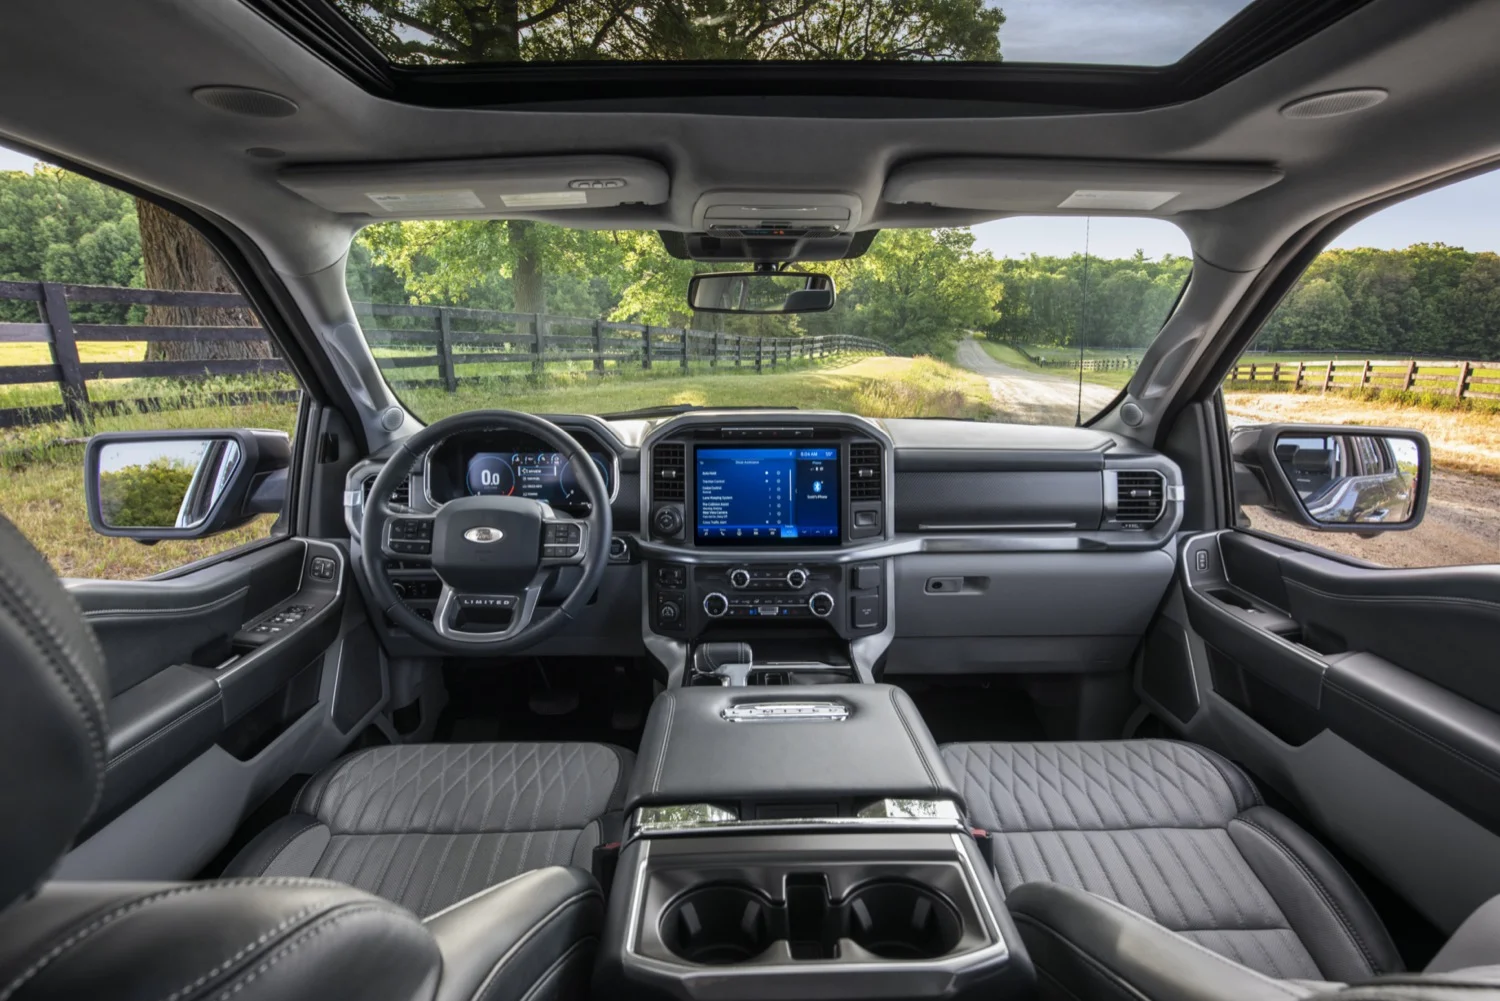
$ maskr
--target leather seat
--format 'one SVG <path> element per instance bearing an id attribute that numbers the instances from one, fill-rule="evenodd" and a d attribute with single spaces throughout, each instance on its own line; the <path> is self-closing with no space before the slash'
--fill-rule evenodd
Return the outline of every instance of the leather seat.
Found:
<path id="1" fill-rule="evenodd" d="M 629 751 L 607 745 L 580 743 L 491 743 L 383 747 L 361 751 L 338 761 L 309 781 L 298 796 L 291 815 L 272 824 L 238 855 L 223 875 L 325 877 L 375 893 L 424 916 L 525 871 L 560 864 L 590 870 L 594 847 L 618 840 L 622 823 L 621 805 L 635 759 Z"/>
<path id="2" fill-rule="evenodd" d="M 591 875 L 579 869 L 558 866 L 533 870 L 487 889 L 423 920 L 395 903 L 333 881 L 289 877 L 236 879 L 191 883 L 43 883 L 100 802 L 107 746 L 105 665 L 92 632 L 45 562 L 7 520 L 0 517 L 0 664 L 5 665 L 6 693 L 0 704 L 0 860 L 0 997 L 6 1000 L 109 997 L 118 1001 L 169 1001 L 358 998 L 364 1001 L 488 1001 L 527 998 L 568 999 L 584 995 L 603 919 L 602 895 Z"/>
<path id="3" fill-rule="evenodd" d="M 1203 947 L 1267 976 L 1283 979 L 1354 982 L 1403 968 L 1387 931 L 1358 887 L 1325 849 L 1283 815 L 1264 805 L 1252 781 L 1232 763 L 1205 749 L 1164 739 L 1106 742 L 955 744 L 941 748 L 945 763 L 964 794 L 973 824 L 991 833 L 996 877 L 1008 896 L 1024 884 L 1042 882 L 1085 891 L 1116 902 Z"/>

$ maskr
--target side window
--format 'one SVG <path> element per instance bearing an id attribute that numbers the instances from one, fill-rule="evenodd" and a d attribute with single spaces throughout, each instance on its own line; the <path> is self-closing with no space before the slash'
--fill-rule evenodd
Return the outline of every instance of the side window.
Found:
<path id="1" fill-rule="evenodd" d="M 0 512 L 18 526 L 62 576 L 131 579 L 155 575 L 283 530 L 284 519 L 267 514 L 235 530 L 205 539 L 162 541 L 150 546 L 95 534 L 87 516 L 83 480 L 83 445 L 98 431 L 238 427 L 268 428 L 294 433 L 301 392 L 218 255 L 196 230 L 169 211 L 83 177 L 0 148 Z"/>
<path id="2" fill-rule="evenodd" d="M 1231 426 L 1278 422 L 1404 427 L 1422 431 L 1431 442 L 1434 467 L 1425 519 L 1416 529 L 1363 538 L 1351 533 L 1318 533 L 1285 521 L 1260 508 L 1242 508 L 1240 525 L 1394 568 L 1500 563 L 1500 252 L 1500 172 L 1460 182 L 1393 206 L 1352 227 L 1316 259 L 1276 310 L 1225 380 L 1223 397 Z M 1379 475 L 1396 468 L 1399 460 L 1368 435 L 1331 439 L 1330 469 L 1347 470 L 1346 475 Z"/>

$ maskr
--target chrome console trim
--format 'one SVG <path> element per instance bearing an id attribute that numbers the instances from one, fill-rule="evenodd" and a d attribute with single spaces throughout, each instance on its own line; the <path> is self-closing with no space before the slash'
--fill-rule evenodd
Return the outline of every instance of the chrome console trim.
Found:
<path id="1" fill-rule="evenodd" d="M 769 833 L 816 830 L 825 831 L 852 831 L 935 830 L 966 834 L 967 829 L 956 804 L 949 800 L 903 799 L 888 798 L 870 804 L 851 817 L 831 817 L 779 818 L 771 820 L 740 819 L 734 811 L 707 803 L 638 807 L 631 816 L 626 840 L 684 835 Z"/>
<path id="2" fill-rule="evenodd" d="M 850 716 L 850 708 L 846 703 L 830 701 L 804 702 L 765 701 L 738 703 L 722 709 L 720 714 L 723 719 L 730 722 L 800 721 L 805 722 L 843 722 Z"/>

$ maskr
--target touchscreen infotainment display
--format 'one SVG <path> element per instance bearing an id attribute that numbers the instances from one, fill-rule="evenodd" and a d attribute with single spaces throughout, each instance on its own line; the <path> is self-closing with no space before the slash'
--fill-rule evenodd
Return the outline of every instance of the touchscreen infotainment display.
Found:
<path id="1" fill-rule="evenodd" d="M 810 545 L 836 544 L 840 541 L 839 454 L 838 447 L 701 447 L 696 448 L 696 542 L 701 545 L 774 544 Z"/>

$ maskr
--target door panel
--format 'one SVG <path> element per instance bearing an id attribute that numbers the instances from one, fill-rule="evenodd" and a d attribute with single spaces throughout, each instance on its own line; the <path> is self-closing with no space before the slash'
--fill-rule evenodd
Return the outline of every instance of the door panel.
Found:
<path id="1" fill-rule="evenodd" d="M 318 661 L 340 635 L 348 562 L 342 549 L 331 544 L 290 538 L 167 580 L 123 581 L 73 580 L 64 582 L 98 635 L 110 676 L 108 765 L 102 802 L 85 835 L 94 833 L 217 743 L 233 749 L 265 743 L 293 719 L 282 719 L 283 695 L 297 675 Z M 299 700 L 289 712 L 305 711 L 308 703 Z"/>
<path id="2" fill-rule="evenodd" d="M 1500 569 L 1477 567 L 1401 570 L 1360 566 L 1302 551 L 1236 530 L 1194 537 L 1185 545 L 1186 601 L 1191 628 L 1206 643 L 1217 690 L 1239 670 L 1248 689 L 1264 684 L 1291 698 L 1295 707 L 1263 699 L 1258 704 L 1224 684 L 1224 694 L 1273 732 L 1287 730 L 1294 715 L 1305 738 L 1327 729 L 1490 829 L 1500 833 L 1500 676 L 1495 669 L 1500 643 Z"/>

